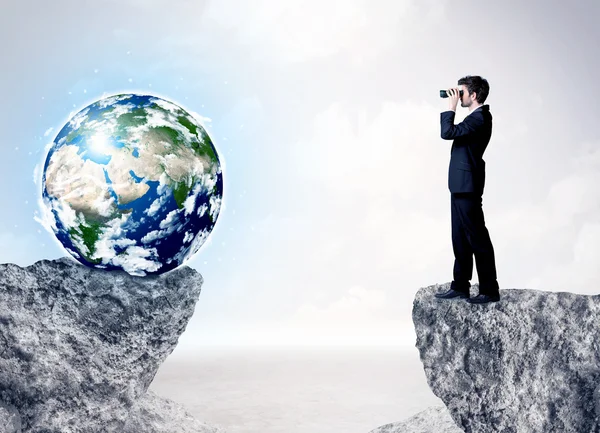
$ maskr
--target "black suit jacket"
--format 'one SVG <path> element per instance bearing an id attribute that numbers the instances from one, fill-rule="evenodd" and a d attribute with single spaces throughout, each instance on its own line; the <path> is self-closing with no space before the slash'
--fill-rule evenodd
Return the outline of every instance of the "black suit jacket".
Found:
<path id="1" fill-rule="evenodd" d="M 451 193 L 467 192 L 476 193 L 482 196 L 485 183 L 485 162 L 482 158 L 492 135 L 492 116 L 489 110 L 489 105 L 485 104 L 472 111 L 461 123 L 454 125 L 455 112 L 451 110 L 441 112 L 441 139 L 453 140 L 448 177 L 448 186 Z"/>

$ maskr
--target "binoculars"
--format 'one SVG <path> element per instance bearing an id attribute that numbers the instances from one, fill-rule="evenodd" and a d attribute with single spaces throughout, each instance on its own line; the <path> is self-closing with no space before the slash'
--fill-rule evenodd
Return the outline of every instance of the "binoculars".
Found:
<path id="1" fill-rule="evenodd" d="M 442 98 L 446 98 L 450 96 L 446 90 L 440 90 L 440 97 Z M 462 98 L 463 92 L 463 90 L 459 90 L 459 94 Z"/>

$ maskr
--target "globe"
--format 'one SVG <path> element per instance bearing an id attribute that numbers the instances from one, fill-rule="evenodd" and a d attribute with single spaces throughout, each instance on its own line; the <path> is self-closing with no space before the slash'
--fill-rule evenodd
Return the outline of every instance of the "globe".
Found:
<path id="1" fill-rule="evenodd" d="M 108 270 L 123 270 L 132 275 L 141 276 L 164 273 L 174 269 L 195 254 L 205 242 L 215 225 L 221 208 L 223 188 L 222 170 L 217 152 L 208 134 L 195 117 L 173 102 L 152 95 L 120 94 L 98 100 L 75 114 L 62 128 L 52 143 L 44 164 L 42 180 L 42 201 L 51 229 L 67 252 L 80 262 L 88 266 Z"/>

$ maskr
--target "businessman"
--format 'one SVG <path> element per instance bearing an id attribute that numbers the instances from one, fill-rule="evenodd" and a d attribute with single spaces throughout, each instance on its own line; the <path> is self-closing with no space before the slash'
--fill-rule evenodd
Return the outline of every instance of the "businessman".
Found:
<path id="1" fill-rule="evenodd" d="M 449 169 L 448 185 L 451 195 L 451 212 L 452 242 L 455 259 L 451 287 L 447 292 L 435 294 L 437 298 L 447 299 L 452 298 L 463 298 L 470 303 L 479 303 L 497 302 L 500 298 L 496 272 L 494 251 L 488 230 L 485 225 L 482 207 L 482 198 L 485 180 L 485 162 L 482 158 L 492 134 L 492 117 L 488 105 L 482 105 L 489 93 L 489 83 L 479 76 L 467 76 L 458 80 L 458 88 L 448 89 L 449 99 L 449 109 L 441 113 L 441 139 L 453 140 Z M 471 299 L 469 291 L 473 270 L 473 256 L 474 254 L 479 280 L 479 294 Z M 461 123 L 454 125 L 455 112 L 459 100 L 463 107 L 469 108 L 469 113 Z M 462 89 L 463 95 L 458 94 Z"/>

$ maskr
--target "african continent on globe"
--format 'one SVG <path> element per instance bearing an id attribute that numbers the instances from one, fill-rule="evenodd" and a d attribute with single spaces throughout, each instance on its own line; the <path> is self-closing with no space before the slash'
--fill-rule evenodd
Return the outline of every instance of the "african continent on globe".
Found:
<path id="1" fill-rule="evenodd" d="M 221 165 L 215 148 L 205 130 L 194 117 L 176 104 L 154 96 L 131 94 L 122 94 L 101 99 L 81 110 L 68 121 L 55 138 L 44 163 L 42 183 L 42 200 L 47 220 L 57 238 L 68 252 L 83 264 L 108 270 L 123 270 L 132 275 L 160 274 L 174 269 L 193 255 L 205 242 L 216 222 L 221 207 L 223 186 Z"/>

